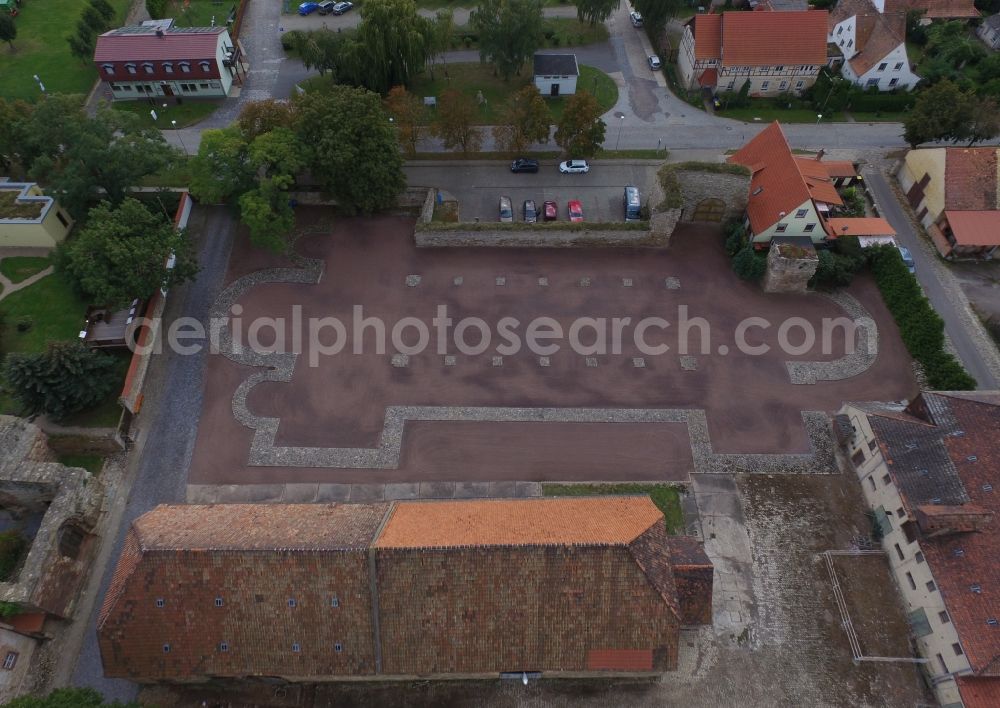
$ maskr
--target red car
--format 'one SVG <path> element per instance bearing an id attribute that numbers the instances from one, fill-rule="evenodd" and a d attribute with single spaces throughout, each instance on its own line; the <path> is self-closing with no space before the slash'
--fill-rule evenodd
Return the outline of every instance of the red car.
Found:
<path id="1" fill-rule="evenodd" d="M 545 201 L 543 205 L 543 217 L 545 221 L 553 221 L 557 220 L 557 205 L 555 201 Z"/>
<path id="2" fill-rule="evenodd" d="M 570 200 L 567 205 L 569 218 L 570 222 L 581 222 L 584 220 L 581 202 L 578 200 Z"/>

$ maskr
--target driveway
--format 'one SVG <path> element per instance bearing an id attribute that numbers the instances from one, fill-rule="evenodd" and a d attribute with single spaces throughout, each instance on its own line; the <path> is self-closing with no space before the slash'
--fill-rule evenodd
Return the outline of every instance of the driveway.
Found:
<path id="1" fill-rule="evenodd" d="M 982 342 L 968 324 L 969 313 L 963 312 L 962 305 L 956 301 L 954 291 L 957 285 L 945 282 L 944 266 L 937 261 L 928 244 L 918 236 L 891 188 L 884 174 L 880 171 L 870 169 L 864 171 L 865 180 L 873 193 L 882 215 L 888 220 L 897 233 L 897 240 L 913 253 L 916 263 L 916 277 L 935 310 L 944 320 L 946 333 L 954 346 L 960 360 L 967 370 L 977 381 L 979 389 L 993 390 L 998 388 L 998 380 L 991 365 L 989 350 L 984 351 L 983 346 L 990 346 L 988 342 Z M 992 358 L 997 357 L 994 349 Z M 954 289 L 946 286 L 954 285 Z"/>
<path id="2" fill-rule="evenodd" d="M 534 199 L 540 209 L 543 201 L 554 200 L 559 206 L 559 220 L 566 220 L 566 202 L 576 198 L 582 202 L 585 219 L 592 221 L 619 221 L 623 219 L 622 205 L 623 187 L 630 184 L 638 186 L 643 195 L 647 194 L 654 180 L 659 163 L 626 161 L 602 161 L 586 174 L 559 174 L 555 160 L 541 161 L 540 172 L 536 174 L 512 174 L 508 162 L 473 163 L 456 167 L 454 163 L 444 166 L 433 161 L 408 163 L 405 168 L 407 182 L 412 185 L 435 186 L 449 192 L 459 200 L 462 221 L 496 221 L 498 217 L 498 198 L 502 195 L 511 197 L 517 221 L 521 219 L 521 205 L 524 199 Z"/>

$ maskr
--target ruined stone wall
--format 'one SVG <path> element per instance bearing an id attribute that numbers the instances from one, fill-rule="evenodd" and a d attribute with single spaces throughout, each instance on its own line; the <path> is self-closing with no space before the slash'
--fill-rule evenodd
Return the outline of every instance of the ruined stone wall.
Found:
<path id="1" fill-rule="evenodd" d="M 681 221 L 688 221 L 692 219 L 699 204 L 708 199 L 719 199 L 725 202 L 726 208 L 722 220 L 741 218 L 746 209 L 749 193 L 750 175 L 709 172 L 690 169 L 679 169 L 676 173 L 681 189 Z"/>
<path id="2" fill-rule="evenodd" d="M 660 247 L 666 245 L 674 224 L 662 226 L 669 231 L 639 230 L 608 230 L 510 229 L 498 228 L 467 230 L 456 229 L 438 230 L 416 230 L 414 235 L 416 246 L 421 247 L 497 247 L 520 248 L 627 247 Z"/>
<path id="3" fill-rule="evenodd" d="M 814 249 L 790 244 L 772 244 L 767 257 L 767 268 L 763 282 L 764 292 L 775 293 L 803 293 L 807 291 L 809 281 L 815 273 L 818 266 L 818 257 Z"/>

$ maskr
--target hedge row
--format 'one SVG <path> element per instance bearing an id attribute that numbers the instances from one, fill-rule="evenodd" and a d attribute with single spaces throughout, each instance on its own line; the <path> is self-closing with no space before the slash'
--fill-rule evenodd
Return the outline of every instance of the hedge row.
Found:
<path id="1" fill-rule="evenodd" d="M 903 340 L 911 356 L 923 366 L 929 387 L 935 390 L 975 390 L 976 382 L 953 356 L 944 349 L 944 323 L 922 292 L 914 276 L 907 270 L 897 249 L 891 246 L 877 246 L 868 250 L 872 271 L 882 295 L 898 326 Z"/>

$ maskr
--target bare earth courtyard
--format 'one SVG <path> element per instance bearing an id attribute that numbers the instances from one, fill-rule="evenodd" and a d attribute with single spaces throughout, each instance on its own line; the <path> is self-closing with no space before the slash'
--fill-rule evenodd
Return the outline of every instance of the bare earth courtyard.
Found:
<path id="1" fill-rule="evenodd" d="M 311 367 L 308 340 L 301 354 L 218 354 L 208 357 L 204 406 L 188 483 L 198 485 L 314 483 L 350 484 L 419 482 L 685 480 L 692 471 L 720 471 L 707 463 L 726 459 L 731 469 L 761 456 L 802 455 L 811 451 L 810 412 L 832 412 L 845 400 L 899 400 L 916 392 L 907 353 L 872 281 L 859 277 L 845 302 L 820 295 L 768 295 L 732 274 L 716 228 L 683 224 L 666 250 L 416 249 L 412 237 L 413 220 L 390 217 L 324 222 L 321 211 L 302 210 L 296 261 L 265 254 L 238 238 L 216 312 L 238 312 L 243 324 L 236 340 L 246 345 L 248 324 L 259 317 L 293 319 L 293 306 L 301 306 L 301 319 L 335 317 L 351 329 L 353 306 L 392 325 L 409 316 L 429 325 L 442 305 L 455 325 L 465 317 L 480 317 L 494 328 L 490 348 L 472 357 L 458 352 L 450 328 L 447 353 L 438 354 L 434 328 L 427 350 L 402 359 L 389 342 L 385 353 L 376 353 L 374 332 L 364 334 L 364 354 L 353 354 L 351 341 L 340 354 L 319 357 Z M 671 327 L 646 331 L 646 342 L 670 346 L 665 354 L 642 354 L 627 329 L 620 352 L 584 356 L 571 350 L 565 338 L 546 360 L 526 348 L 498 358 L 495 324 L 505 317 L 517 318 L 523 328 L 534 318 L 551 317 L 567 331 L 576 318 L 663 317 Z M 815 383 L 795 383 L 788 362 L 833 362 L 844 358 L 844 332 L 834 331 L 832 353 L 821 354 L 821 342 L 792 356 L 778 350 L 777 327 L 790 316 L 805 318 L 820 332 L 822 319 L 860 315 L 872 317 L 879 333 L 870 357 L 851 360 L 847 374 L 821 375 Z M 702 318 L 710 325 L 708 351 L 701 352 L 702 329 L 690 327 L 687 356 L 678 353 L 679 306 L 687 306 L 687 319 Z M 747 330 L 746 343 L 770 345 L 768 354 L 753 356 L 737 351 L 734 335 L 741 320 L 762 317 L 772 326 Z M 273 330 L 265 329 L 258 338 L 265 346 L 273 344 Z M 481 335 L 473 328 L 463 339 L 474 346 Z M 291 331 L 285 331 L 285 351 L 294 351 Z M 403 337 L 408 346 L 418 338 L 412 327 Z M 594 340 L 592 329 L 579 335 L 584 345 Z M 337 337 L 328 329 L 321 340 L 328 345 Z M 803 335 L 791 333 L 788 340 L 800 344 Z M 821 372 L 827 364 L 806 364 Z"/>

